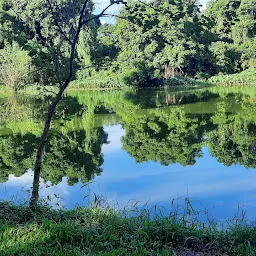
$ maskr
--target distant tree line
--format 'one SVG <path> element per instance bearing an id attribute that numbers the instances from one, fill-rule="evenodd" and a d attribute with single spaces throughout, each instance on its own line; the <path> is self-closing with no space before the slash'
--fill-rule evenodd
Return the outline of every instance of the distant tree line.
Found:
<path id="1" fill-rule="evenodd" d="M 194 0 L 153 0 L 145 2 L 135 0 L 122 7 L 113 24 L 100 24 L 98 19 L 93 20 L 84 26 L 79 37 L 75 65 L 76 75 L 77 85 L 82 84 L 87 78 L 95 78 L 95 85 L 112 87 L 108 84 L 112 82 L 117 87 L 119 82 L 136 86 L 143 86 L 154 85 L 164 80 L 178 76 L 187 76 L 206 79 L 217 74 L 223 74 L 238 73 L 256 65 L 256 0 L 210 0 L 205 11 L 201 11 L 198 2 Z M 65 28 L 65 33 L 72 32 L 72 26 L 71 9 L 75 14 L 82 1 L 55 1 L 50 12 L 47 0 L 32 1 L 0 0 L 0 78 L 1 82 L 16 90 L 29 83 L 34 83 L 46 85 L 53 85 L 59 80 L 64 78 L 67 73 L 68 63 L 68 47 L 63 46 L 68 41 L 61 38 L 65 35 L 58 30 L 60 26 Z M 92 16 L 94 5 L 90 1 L 88 17 Z M 60 63 L 59 68 L 62 77 L 58 77 L 55 64 Z M 46 48 L 44 44 L 54 45 L 58 47 Z M 90 79 L 88 83 L 93 83 L 94 79 Z M 56 62 L 56 56 L 61 59 Z"/>

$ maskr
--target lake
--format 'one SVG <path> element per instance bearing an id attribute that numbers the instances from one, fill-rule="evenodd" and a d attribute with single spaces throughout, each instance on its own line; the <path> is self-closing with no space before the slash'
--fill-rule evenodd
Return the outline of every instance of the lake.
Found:
<path id="1" fill-rule="evenodd" d="M 84 91 L 70 91 L 65 97 L 57 110 L 45 156 L 41 179 L 40 198 L 55 207 L 73 208 L 77 206 L 85 206 L 96 200 L 98 204 L 109 204 L 115 207 L 123 207 L 129 205 L 152 207 L 158 205 L 166 215 L 173 205 L 183 205 L 188 197 L 193 208 L 213 218 L 221 220 L 246 213 L 247 219 L 254 219 L 256 206 L 256 87 L 236 87 L 232 88 L 212 87 L 212 88 L 192 90 L 187 89 L 182 91 L 167 88 L 119 91 L 92 92 Z M 32 170 L 36 148 L 42 128 L 42 118 L 46 110 L 47 100 L 39 97 L 26 96 L 12 97 L 0 99 L 0 199 L 20 203 L 28 201 L 33 179 Z"/>

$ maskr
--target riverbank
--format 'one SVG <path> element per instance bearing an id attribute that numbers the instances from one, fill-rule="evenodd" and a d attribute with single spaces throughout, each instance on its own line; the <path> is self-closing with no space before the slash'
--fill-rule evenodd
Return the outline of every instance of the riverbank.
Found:
<path id="1" fill-rule="evenodd" d="M 120 255 L 185 255 L 189 256 L 198 255 L 255 255 L 256 233 L 256 226 L 253 224 L 238 223 L 230 225 L 224 229 L 220 229 L 214 222 L 203 223 L 195 219 L 190 218 L 186 215 L 179 216 L 173 213 L 168 217 L 162 217 L 158 215 L 153 219 L 150 218 L 150 212 L 147 210 L 140 210 L 133 209 L 120 211 L 116 211 L 108 207 L 104 208 L 93 207 L 89 208 L 72 210 L 53 210 L 46 207 L 40 206 L 34 215 L 26 206 L 14 206 L 8 203 L 0 203 L 0 226 L 1 230 L 0 241 L 0 255 Z"/>
<path id="2" fill-rule="evenodd" d="M 256 85 L 256 69 L 254 68 L 250 68 L 252 69 L 245 70 L 240 73 L 224 75 L 218 75 L 211 77 L 208 81 L 215 84 L 225 86 L 246 85 Z"/>

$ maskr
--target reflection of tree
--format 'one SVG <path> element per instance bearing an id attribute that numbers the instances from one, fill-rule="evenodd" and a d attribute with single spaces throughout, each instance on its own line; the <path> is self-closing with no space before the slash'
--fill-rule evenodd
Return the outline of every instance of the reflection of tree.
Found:
<path id="1" fill-rule="evenodd" d="M 209 95 L 211 99 L 215 98 L 215 94 L 199 93 L 193 95 L 192 93 L 184 94 L 182 100 L 183 107 L 179 106 L 174 106 L 162 109 L 157 109 L 156 99 L 163 94 L 152 96 L 152 101 L 136 92 L 134 98 L 128 93 L 116 91 L 112 92 L 96 92 L 89 94 L 75 94 L 75 97 L 66 97 L 56 114 L 57 119 L 53 126 L 53 130 L 43 165 L 42 177 L 53 184 L 57 184 L 66 176 L 70 185 L 74 184 L 80 179 L 85 183 L 101 173 L 102 169 L 103 157 L 101 153 L 102 144 L 107 142 L 107 137 L 102 128 L 104 124 L 102 117 L 106 118 L 108 123 L 115 123 L 121 118 L 126 133 L 122 140 L 124 149 L 138 162 L 149 161 L 159 161 L 164 165 L 179 163 L 185 166 L 194 164 L 196 158 L 201 156 L 201 147 L 207 143 L 211 154 L 221 162 L 228 166 L 235 163 L 250 167 L 256 167 L 256 111 L 254 98 L 246 99 L 239 96 L 222 98 L 226 103 L 218 104 L 217 112 L 212 114 L 215 108 L 211 102 L 196 105 L 200 111 L 194 109 L 187 103 L 204 101 Z M 34 152 L 35 147 L 38 143 L 38 136 L 42 128 L 39 122 L 34 120 L 39 120 L 44 108 L 40 99 L 34 99 L 27 97 L 10 99 L 7 103 L 15 109 L 16 117 L 9 114 L 0 121 L 5 125 L 1 127 L 0 133 L 0 182 L 7 181 L 9 173 L 19 177 L 33 166 Z M 115 118 L 111 121 L 107 113 L 116 112 Z M 198 114 L 204 112 L 204 107 L 208 107 L 207 114 Z M 24 121 L 25 115 L 29 116 L 29 121 Z M 183 94 L 176 93 L 177 97 L 182 97 Z M 237 105 L 235 109 L 235 100 Z"/>
<path id="2" fill-rule="evenodd" d="M 123 118 L 130 121 L 124 122 L 124 126 L 126 133 L 122 140 L 124 149 L 138 162 L 149 161 L 149 160 L 156 161 L 160 161 L 161 164 L 166 165 L 173 163 L 181 163 L 183 166 L 195 164 L 195 158 L 201 156 L 202 136 L 203 130 L 197 118 L 188 117 L 182 109 L 172 108 L 169 113 L 157 111 L 159 110 L 154 111 L 149 115 L 139 115 L 134 114 L 132 118 Z"/>
<path id="3" fill-rule="evenodd" d="M 152 108 L 173 105 L 178 105 L 196 103 L 194 102 L 210 101 L 210 100 L 218 97 L 218 94 L 215 94 L 208 91 L 202 91 L 198 90 L 198 91 L 194 90 L 194 91 L 189 90 L 185 91 L 179 91 L 172 89 L 158 90 L 154 90 L 137 90 L 134 92 L 130 92 L 126 93 L 125 97 L 134 104 L 139 106 L 143 108 Z"/>
<path id="4" fill-rule="evenodd" d="M 100 174 L 102 170 L 100 167 L 103 162 L 103 157 L 101 151 L 102 144 L 107 142 L 107 134 L 104 132 L 102 127 L 98 128 L 94 128 L 93 125 L 94 120 L 91 114 L 86 114 L 84 118 L 81 119 L 82 125 L 80 123 L 79 128 L 83 127 L 83 129 L 76 130 L 77 123 L 67 125 L 68 129 L 63 127 L 61 131 L 54 130 L 50 135 L 51 139 L 47 147 L 46 152 L 42 175 L 41 175 L 45 180 L 55 184 L 59 183 L 65 175 L 66 176 L 70 185 L 75 184 L 80 179 L 85 183 L 90 180 L 96 175 Z M 20 135 L 11 134 L 11 135 L 0 137 L 0 181 L 3 182 L 7 180 L 9 174 L 13 174 L 16 176 L 20 176 L 24 174 L 26 170 L 32 167 L 35 152 L 34 150 L 39 138 L 32 134 Z"/>
<path id="5" fill-rule="evenodd" d="M 36 140 L 35 136 L 31 134 L 27 134 L 23 136 L 19 134 L 20 135 L 15 135 L 1 136 L 0 139 L 0 182 L 4 182 L 8 180 L 9 173 L 18 177 L 24 174 L 28 168 L 32 166 L 33 160 L 32 153 L 33 155 L 33 146 Z"/>
<path id="6" fill-rule="evenodd" d="M 31 114 L 31 109 L 26 105 L 20 103 L 15 93 L 13 91 L 6 99 L 6 100 L 0 103 L 0 124 L 1 124 L 12 121 L 13 122 L 17 122 L 25 119 L 30 117 L 32 113 Z"/>
<path id="7" fill-rule="evenodd" d="M 247 167 L 256 167 L 256 107 L 250 104 L 243 105 L 243 109 L 238 112 L 234 114 L 227 113 L 228 106 L 224 103 L 219 103 L 216 114 L 212 117 L 213 123 L 217 126 L 214 130 L 208 133 L 208 141 L 209 149 L 212 155 L 212 156 L 216 157 L 218 161 L 228 166 L 235 164 L 239 164 L 243 165 Z"/>
<path id="8" fill-rule="evenodd" d="M 93 179 L 95 174 L 99 176 L 102 171 L 100 167 L 103 163 L 103 157 L 101 151 L 101 147 L 104 142 L 105 144 L 107 140 L 107 136 L 102 127 L 93 130 L 91 134 L 86 134 L 86 130 L 78 131 L 74 131 L 63 134 L 58 133 L 51 137 L 50 143 L 47 148 L 47 152 L 44 160 L 42 176 L 45 180 L 50 181 L 54 184 L 58 184 L 65 175 L 68 179 L 68 185 L 74 185 L 80 178 L 83 183 L 87 183 L 89 180 Z"/>

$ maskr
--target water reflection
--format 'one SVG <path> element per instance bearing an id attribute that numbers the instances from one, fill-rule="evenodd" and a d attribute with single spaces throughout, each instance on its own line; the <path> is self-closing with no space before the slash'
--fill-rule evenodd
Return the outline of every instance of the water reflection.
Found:
<path id="1" fill-rule="evenodd" d="M 134 116 L 130 116 L 129 121 L 124 122 L 123 125 L 126 132 L 125 136 L 122 138 L 123 148 L 138 162 L 151 161 L 159 161 L 163 165 L 168 165 L 174 163 L 179 163 L 184 166 L 195 164 L 195 159 L 202 156 L 201 150 L 202 146 L 203 138 L 204 123 L 194 116 L 187 116 L 182 108 L 174 108 L 167 112 L 162 112 L 158 110 L 153 110 L 147 115 L 134 114 Z"/>
<path id="2" fill-rule="evenodd" d="M 256 174 L 251 174 L 249 179 L 244 172 L 244 168 L 256 168 L 256 114 L 255 101 L 253 97 L 235 93 L 220 94 L 205 90 L 180 92 L 164 90 L 160 91 L 151 90 L 147 92 L 143 91 L 127 92 L 97 92 L 93 93 L 71 92 L 64 100 L 58 109 L 48 145 L 46 151 L 42 174 L 42 188 L 45 196 L 51 192 L 57 193 L 64 193 L 71 203 L 67 203 L 68 207 L 73 207 L 75 202 L 81 205 L 81 197 L 88 192 L 79 190 L 83 185 L 93 180 L 99 185 L 98 192 L 105 194 L 109 200 L 114 199 L 122 201 L 150 196 L 152 203 L 160 200 L 186 194 L 186 189 L 194 198 L 203 197 L 203 193 L 223 196 L 229 194 L 228 200 L 234 201 L 228 192 L 229 186 L 224 189 L 224 184 L 233 180 L 233 186 L 237 187 L 236 200 L 244 193 L 248 196 L 247 191 L 256 189 L 247 182 L 256 178 Z M 7 189 L 11 192 L 10 183 L 16 177 L 31 177 L 31 171 L 27 172 L 33 165 L 36 147 L 42 127 L 41 118 L 46 104 L 40 99 L 26 97 L 13 100 L 15 104 L 13 108 L 17 114 L 25 112 L 23 107 L 27 108 L 26 116 L 18 115 L 19 119 L 13 119 L 7 115 L 0 119 L 0 180 Z M 22 182 L 16 179 L 17 188 L 22 187 Z M 157 196 L 155 194 L 158 186 L 162 187 Z M 1 113 L 5 114 L 6 110 L 1 107 Z M 61 192 L 60 187 L 65 187 L 65 192 Z M 92 185 L 94 190 L 97 191 L 97 185 Z M 203 198 L 205 206 L 209 202 Z M 11 101 L 7 99 L 9 106 Z"/>

